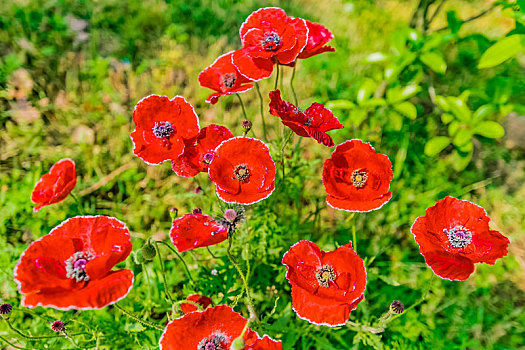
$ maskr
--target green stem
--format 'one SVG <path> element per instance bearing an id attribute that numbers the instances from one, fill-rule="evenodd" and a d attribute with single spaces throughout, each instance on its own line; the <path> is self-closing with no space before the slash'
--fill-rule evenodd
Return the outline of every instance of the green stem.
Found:
<path id="1" fill-rule="evenodd" d="M 76 348 L 80 348 L 76 342 L 75 342 L 73 338 L 66 333 L 66 331 L 62 331 L 62 333 L 66 339 L 67 338 L 75 347 Z"/>
<path id="2" fill-rule="evenodd" d="M 275 83 L 274 87 L 274 90 L 277 90 L 279 78 L 280 70 L 280 66 L 277 62 L 276 67 L 276 71 L 277 69 Z"/>
<path id="3" fill-rule="evenodd" d="M 5 343 L 14 348 L 19 349 L 28 349 L 30 348 L 26 348 L 18 346 L 10 342 L 6 339 L 4 337 L 0 336 L 0 340 L 4 341 Z"/>
<path id="4" fill-rule="evenodd" d="M 118 309 L 125 315 L 130 318 L 142 324 L 160 331 L 164 331 L 164 328 L 163 328 L 156 324 L 143 320 L 136 316 L 130 313 L 124 309 L 119 305 L 116 303 L 115 302 L 114 306 Z"/>
<path id="5" fill-rule="evenodd" d="M 285 140 L 281 148 L 281 154 L 282 172 L 283 180 L 284 182 L 285 174 L 285 167 L 284 156 L 284 152 L 285 148 L 291 137 L 294 131 L 290 130 L 288 135 Z"/>
<path id="6" fill-rule="evenodd" d="M 261 92 L 260 91 L 259 84 L 256 82 L 255 84 L 257 92 L 259 97 L 260 103 L 260 114 L 262 122 L 263 127 L 263 131 L 264 139 L 267 140 L 267 136 L 266 125 L 265 121 L 264 114 L 263 106 L 264 104 Z"/>
<path id="7" fill-rule="evenodd" d="M 254 308 L 253 303 L 247 281 L 245 276 L 240 267 L 232 255 L 231 252 L 232 243 L 233 239 L 232 234 L 228 239 L 229 245 L 228 243 L 227 254 L 230 261 L 235 267 L 240 275 L 244 285 L 245 291 L 246 289 L 246 295 L 247 307 L 250 314 L 250 320 L 257 320 L 257 316 Z"/>
<path id="8" fill-rule="evenodd" d="M 357 244 L 356 227 L 356 217 L 353 221 L 352 227 L 353 247 L 354 250 L 357 254 Z"/>
<path id="9" fill-rule="evenodd" d="M 217 259 L 217 256 L 215 256 L 209 247 L 206 247 L 210 255 L 215 259 Z"/>
<path id="10" fill-rule="evenodd" d="M 298 105 L 298 101 L 296 93 L 294 87 L 294 81 L 296 69 L 297 61 L 294 65 L 291 78 L 290 81 L 290 86 L 294 97 L 294 101 L 296 106 Z"/>
<path id="11" fill-rule="evenodd" d="M 168 244 L 163 241 L 155 241 L 156 243 L 160 243 L 164 245 L 168 248 L 174 253 L 175 253 L 178 258 L 182 263 L 186 273 L 188 277 L 192 284 L 194 284 L 194 281 L 189 270 L 187 265 L 180 254 L 173 248 Z"/>
<path id="12" fill-rule="evenodd" d="M 244 119 L 248 119 L 244 104 L 242 100 L 242 99 L 238 93 L 235 94 L 239 100 L 240 104 L 241 105 L 244 117 Z"/>
<path id="13" fill-rule="evenodd" d="M 154 246 L 157 254 L 161 269 L 161 272 L 165 289 L 166 296 L 167 296 L 171 304 L 173 304 L 174 300 L 171 295 L 169 291 L 169 289 L 165 272 L 164 265 L 160 251 L 157 244 L 156 243 L 159 241 L 154 241 L 155 245 Z"/>
<path id="14" fill-rule="evenodd" d="M 26 339 L 31 340 L 39 340 L 62 337 L 62 335 L 42 336 L 31 336 L 23 333 L 14 327 L 11 323 L 8 318 L 3 318 L 3 319 L 7 324 L 9 328 L 20 336 Z M 82 334 L 88 334 L 86 333 L 79 333 Z"/>
<path id="15" fill-rule="evenodd" d="M 81 203 L 79 198 L 72 192 L 70 194 L 71 196 L 75 201 L 77 205 L 77 208 L 80 214 L 83 215 L 84 215 L 84 211 Z"/>

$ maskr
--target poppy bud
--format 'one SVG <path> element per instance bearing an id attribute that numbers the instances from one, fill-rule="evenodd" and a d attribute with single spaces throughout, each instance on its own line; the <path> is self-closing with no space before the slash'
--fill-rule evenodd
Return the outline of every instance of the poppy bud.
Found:
<path id="1" fill-rule="evenodd" d="M 391 312 L 395 314 L 400 314 L 404 311 L 404 307 L 403 303 L 397 300 L 395 300 L 391 303 L 390 308 Z"/>
<path id="2" fill-rule="evenodd" d="M 251 130 L 252 126 L 252 122 L 249 120 L 243 120 L 242 123 L 242 129 L 243 127 L 246 131 L 247 132 Z"/>
<path id="3" fill-rule="evenodd" d="M 233 341 L 230 348 L 232 350 L 240 350 L 245 349 L 245 342 L 241 335 L 240 337 L 237 338 L 233 340 Z"/>
<path id="4" fill-rule="evenodd" d="M 65 327 L 64 323 L 60 320 L 55 320 L 51 325 L 51 329 L 56 332 L 60 332 L 64 331 Z"/>
<path id="5" fill-rule="evenodd" d="M 173 221 L 177 216 L 178 214 L 178 208 L 174 207 L 171 207 L 169 210 L 170 216 Z"/>
<path id="6" fill-rule="evenodd" d="M 224 213 L 224 218 L 229 221 L 232 222 L 236 219 L 237 215 L 236 211 L 233 209 L 227 209 Z"/>
<path id="7" fill-rule="evenodd" d="M 202 209 L 198 208 L 194 208 L 196 209 L 193 209 L 192 214 L 202 214 Z"/>
<path id="8" fill-rule="evenodd" d="M 137 265 L 140 265 L 146 262 L 146 260 L 143 255 L 142 250 L 143 249 L 140 249 L 136 251 L 134 256 L 134 260 Z"/>
<path id="9" fill-rule="evenodd" d="M 157 253 L 155 247 L 150 242 L 146 242 L 144 245 L 140 250 L 144 259 L 148 261 L 150 261 L 154 259 Z"/>
<path id="10" fill-rule="evenodd" d="M 197 186 L 194 191 L 196 194 L 200 194 L 203 190 L 202 187 L 198 186 Z"/>
<path id="11" fill-rule="evenodd" d="M 0 314 L 2 315 L 6 315 L 10 313 L 11 313 L 12 309 L 12 305 L 7 303 L 4 303 L 0 305 Z"/>

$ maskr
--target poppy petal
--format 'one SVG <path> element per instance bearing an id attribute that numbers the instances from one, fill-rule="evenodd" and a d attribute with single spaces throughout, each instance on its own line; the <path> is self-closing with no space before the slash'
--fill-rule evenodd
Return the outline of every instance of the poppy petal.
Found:
<path id="1" fill-rule="evenodd" d="M 179 252 L 182 252 L 200 247 L 204 247 L 217 244 L 227 239 L 227 230 L 220 224 L 208 215 L 198 214 L 187 214 L 174 220 L 170 232 L 170 237 L 172 242 L 177 248 Z"/>

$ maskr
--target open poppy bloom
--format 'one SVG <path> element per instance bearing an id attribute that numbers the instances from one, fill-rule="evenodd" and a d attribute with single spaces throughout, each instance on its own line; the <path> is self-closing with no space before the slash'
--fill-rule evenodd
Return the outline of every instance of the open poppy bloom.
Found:
<path id="1" fill-rule="evenodd" d="M 172 242 L 177 248 L 179 252 L 182 252 L 193 249 L 217 244 L 227 239 L 227 229 L 217 222 L 210 216 L 198 213 L 199 214 L 187 214 L 174 220 L 169 234 Z"/>
<path id="2" fill-rule="evenodd" d="M 203 309 L 205 309 L 210 305 L 212 304 L 212 299 L 206 296 L 201 295 L 197 294 L 192 294 L 187 297 L 186 300 L 194 302 L 202 306 Z M 185 314 L 195 311 L 197 311 L 197 307 L 194 305 L 190 303 L 181 303 L 180 307 L 182 312 Z"/>
<path id="3" fill-rule="evenodd" d="M 66 158 L 67 159 L 62 159 L 53 165 L 48 173 L 44 174 L 36 184 L 31 196 L 31 201 L 38 205 L 32 210 L 35 212 L 39 211 L 42 207 L 59 202 L 66 198 L 71 192 L 76 185 L 76 175 L 75 164 L 73 160 Z"/>
<path id="4" fill-rule="evenodd" d="M 247 322 L 245 318 L 230 307 L 225 305 L 219 305 L 212 308 L 208 308 L 203 311 L 197 311 L 186 314 L 170 322 L 166 328 L 160 339 L 160 350 L 180 349 L 215 350 L 229 350 L 233 340 L 240 336 Z M 257 338 L 257 334 L 248 327 L 244 335 L 244 339 L 246 343 L 253 343 Z"/>
<path id="5" fill-rule="evenodd" d="M 191 145 L 186 145 L 182 154 L 177 159 L 172 161 L 172 168 L 177 175 L 187 177 L 191 177 L 195 176 L 200 172 L 208 172 L 209 164 L 213 158 L 215 148 L 223 141 L 234 137 L 230 130 L 226 127 L 212 124 L 202 129 L 201 129 L 195 143 Z"/>
<path id="6" fill-rule="evenodd" d="M 489 225 L 490 219 L 483 208 L 471 202 L 447 196 L 446 198 L 437 201 L 436 205 L 426 209 L 426 215 L 417 218 L 412 226 L 411 231 L 414 235 L 420 251 L 428 265 L 436 275 L 449 280 L 465 280 L 474 272 L 474 264 L 481 262 L 494 265 L 497 259 L 507 255 L 507 248 L 510 241 L 498 231 L 490 230 Z"/>
<path id="7" fill-rule="evenodd" d="M 363 299 L 366 286 L 366 272 L 363 260 L 353 251 L 351 243 L 341 246 L 334 251 L 325 252 L 320 250 L 317 245 L 309 241 L 300 241 L 294 245 L 284 255 L 282 262 L 287 268 L 287 278 L 292 287 L 292 307 L 299 317 L 315 324 L 333 326 L 344 325 L 348 319 L 350 312 L 356 308 L 359 302 Z"/>
<path id="8" fill-rule="evenodd" d="M 250 84 L 250 80 L 240 74 L 237 69 L 232 63 L 233 50 L 217 58 L 211 65 L 200 72 L 198 79 L 201 86 L 209 88 L 216 91 L 207 98 L 206 102 L 213 104 L 217 103 L 220 96 L 244 92 L 252 89 L 254 85 Z"/>
<path id="9" fill-rule="evenodd" d="M 308 28 L 304 20 L 287 16 L 284 10 L 274 7 L 266 7 L 253 12 L 242 25 L 239 31 L 243 47 L 243 49 L 235 51 L 232 57 L 232 62 L 237 68 L 240 73 L 249 79 L 254 80 L 258 80 L 269 77 L 272 72 L 274 62 L 284 64 L 288 64 L 294 61 L 306 45 L 308 38 Z"/>
<path id="10" fill-rule="evenodd" d="M 134 154 L 149 164 L 159 164 L 167 160 L 176 160 L 183 152 L 186 143 L 191 144 L 193 139 L 199 135 L 199 127 L 198 118 L 192 106 L 182 96 L 177 96 L 170 100 L 167 96 L 151 95 L 140 100 L 135 107 L 133 114 L 133 120 L 136 125 L 136 129 L 131 133 L 131 137 L 134 144 Z"/>
<path id="11" fill-rule="evenodd" d="M 305 20 L 306 24 L 308 28 L 308 40 L 306 45 L 302 51 L 298 56 L 298 58 L 303 59 L 307 58 L 326 52 L 335 52 L 335 48 L 325 44 L 334 38 L 333 34 L 325 27 L 321 24 Z"/>
<path id="12" fill-rule="evenodd" d="M 112 217 L 100 216 L 77 216 L 63 222 L 49 233 L 36 241 L 32 242 L 22 255 L 14 270 L 14 277 L 22 295 L 22 305 L 29 307 L 43 306 L 64 310 L 76 309 L 80 310 L 99 309 L 118 301 L 127 295 L 133 284 L 134 274 L 130 269 L 112 270 L 115 265 L 125 260 L 132 250 L 129 231 L 124 223 Z"/>
<path id="13" fill-rule="evenodd" d="M 276 169 L 275 164 L 270 155 L 268 147 L 261 141 L 257 139 L 244 137 L 235 137 L 222 142 L 215 150 L 215 155 L 209 166 L 209 178 L 216 186 L 217 195 L 224 201 L 230 203 L 251 204 L 269 197 L 275 188 L 275 179 Z"/>
<path id="14" fill-rule="evenodd" d="M 334 146 L 333 140 L 326 132 L 331 130 L 345 128 L 333 114 L 329 109 L 325 108 L 323 104 L 317 103 L 313 103 L 310 107 L 303 111 L 291 103 L 281 99 L 280 90 L 274 90 L 269 93 L 270 99 L 270 113 L 275 116 L 280 117 L 283 124 L 289 127 L 298 135 L 304 137 L 312 137 L 318 142 L 330 147 Z"/>
<path id="15" fill-rule="evenodd" d="M 377 153 L 371 145 L 360 140 L 354 139 L 345 142 L 337 146 L 331 157 L 325 161 L 323 169 L 323 182 L 327 195 L 327 202 L 332 208 L 353 212 L 365 212 L 378 209 L 390 200 L 392 194 L 389 190 L 390 184 L 393 177 L 392 166 L 389 158 L 385 155 Z"/>

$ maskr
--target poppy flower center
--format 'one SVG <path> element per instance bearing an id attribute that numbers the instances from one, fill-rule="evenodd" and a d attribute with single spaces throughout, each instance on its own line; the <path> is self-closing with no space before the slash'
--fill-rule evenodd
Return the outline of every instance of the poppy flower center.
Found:
<path id="1" fill-rule="evenodd" d="M 87 252 L 76 252 L 69 258 L 65 261 L 66 267 L 66 277 L 72 279 L 73 279 L 77 282 L 85 281 L 89 281 L 89 277 L 85 270 L 87 263 L 95 257 L 93 253 Z"/>
<path id="2" fill-rule="evenodd" d="M 329 282 L 331 281 L 335 281 L 336 279 L 336 275 L 334 270 L 331 266 L 327 265 L 323 265 L 316 273 L 316 277 L 318 282 L 321 287 L 329 287 Z"/>
<path id="3" fill-rule="evenodd" d="M 162 139 L 166 139 L 170 137 L 175 131 L 175 127 L 169 122 L 168 121 L 164 122 L 155 122 L 155 124 L 153 128 L 153 133 L 157 138 Z"/>
<path id="4" fill-rule="evenodd" d="M 467 246 L 471 243 L 472 239 L 472 234 L 466 227 L 459 225 L 449 230 L 445 229 L 443 231 L 447 236 L 452 247 L 461 249 Z"/>
<path id="5" fill-rule="evenodd" d="M 307 127 L 311 126 L 313 119 L 312 117 L 308 117 L 305 122 L 305 124 L 304 122 L 305 126 L 309 126 Z"/>
<path id="6" fill-rule="evenodd" d="M 223 75 L 222 76 L 222 81 L 224 85 L 227 89 L 231 89 L 235 84 L 236 80 L 236 77 L 234 73 L 227 73 Z"/>
<path id="7" fill-rule="evenodd" d="M 202 161 L 206 164 L 209 165 L 213 159 L 214 157 L 212 153 L 208 153 L 204 154 Z"/>
<path id="8" fill-rule="evenodd" d="M 220 332 L 218 332 L 210 336 L 203 338 L 199 343 L 197 347 L 197 350 L 227 350 L 228 337 L 224 334 Z"/>
<path id="9" fill-rule="evenodd" d="M 234 170 L 235 177 L 240 181 L 246 181 L 250 176 L 251 175 L 249 170 L 246 164 L 240 164 L 236 166 Z"/>
<path id="10" fill-rule="evenodd" d="M 354 170 L 351 176 L 352 184 L 353 182 L 354 187 L 358 188 L 358 189 L 363 187 L 366 183 L 368 178 L 368 173 L 364 171 L 361 169 L 356 169 L 358 170 Z"/>
<path id="11" fill-rule="evenodd" d="M 266 51 L 275 51 L 281 47 L 282 43 L 281 39 L 278 34 L 272 31 L 273 32 L 268 32 L 264 34 L 262 44 L 263 49 Z"/>

